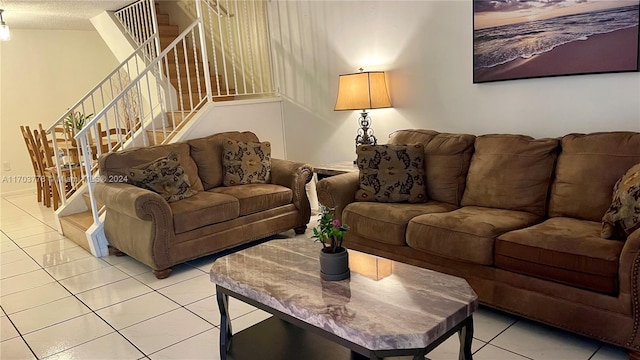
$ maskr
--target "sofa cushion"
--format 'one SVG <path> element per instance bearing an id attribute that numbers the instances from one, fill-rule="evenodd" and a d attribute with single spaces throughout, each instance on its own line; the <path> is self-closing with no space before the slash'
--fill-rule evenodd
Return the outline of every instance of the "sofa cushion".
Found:
<path id="1" fill-rule="evenodd" d="M 433 201 L 429 201 L 425 203 L 414 204 L 404 203 L 391 203 L 357 202 L 351 203 L 344 208 L 342 215 L 342 222 L 350 227 L 349 233 L 354 233 L 372 240 L 384 243 L 398 245 L 405 245 L 405 233 L 408 222 L 414 217 L 423 214 L 452 211 L 457 208 L 455 205 Z"/>
<path id="2" fill-rule="evenodd" d="M 425 153 L 424 163 L 425 171 L 426 194 L 429 199 L 459 206 L 464 192 L 466 179 L 475 140 L 475 136 L 466 134 L 455 134 L 441 133 L 431 130 L 413 129 L 395 131 L 390 136 L 387 144 L 414 144 L 419 143 L 423 144 Z"/>
<path id="3" fill-rule="evenodd" d="M 178 234 L 205 226 L 230 220 L 239 217 L 239 202 L 237 198 L 227 195 L 203 191 L 198 193 L 192 197 L 175 202 L 168 203 L 173 213 L 174 231 Z"/>
<path id="4" fill-rule="evenodd" d="M 444 257 L 486 265 L 493 265 L 494 241 L 496 237 L 506 232 L 530 226 L 541 221 L 541 217 L 527 212 L 490 208 L 468 206 L 446 213 L 427 214 L 415 217 L 408 223 L 406 239 L 408 245 L 415 249 Z"/>
<path id="5" fill-rule="evenodd" d="M 637 164 L 627 171 L 623 177 L 615 183 L 612 202 L 609 208 L 603 217 L 602 224 L 601 237 L 608 238 L 626 239 L 627 236 L 640 227 L 640 164 Z"/>
<path id="6" fill-rule="evenodd" d="M 541 216 L 545 215 L 547 198 L 557 153 L 558 139 L 534 139 L 529 136 L 501 134 L 499 135 L 484 135 L 477 138 L 475 144 L 475 151 L 471 160 L 465 191 L 462 201 L 462 206 L 476 206 L 528 212 Z"/>
<path id="7" fill-rule="evenodd" d="M 249 184 L 226 187 L 220 187 L 209 190 L 210 192 L 229 195 L 239 200 L 239 215 L 242 216 L 274 208 L 291 203 L 293 195 L 292 190 L 283 186 L 271 184 Z"/>
<path id="8" fill-rule="evenodd" d="M 498 267 L 514 272 L 559 282 L 586 289 L 607 293 L 616 293 L 618 288 L 617 284 L 618 274 L 618 260 L 623 246 L 623 242 L 609 241 L 600 237 L 601 223 L 562 217 L 556 217 L 531 227 L 506 233 L 497 238 L 495 252 L 495 262 Z"/>
<path id="9" fill-rule="evenodd" d="M 395 202 L 409 202 L 413 203 L 426 201 L 424 178 L 424 152 L 422 144 L 412 145 L 362 145 L 357 147 L 357 165 L 359 169 L 359 189 L 356 193 L 356 201 Z"/>
<path id="10" fill-rule="evenodd" d="M 196 191 L 200 191 L 204 190 L 202 183 L 198 175 L 198 170 L 196 164 L 190 156 L 190 146 L 186 143 L 172 143 L 174 144 L 160 145 L 151 147 L 135 148 L 104 154 L 99 159 L 100 175 L 107 178 L 120 179 L 127 178 L 127 172 L 129 168 L 148 163 L 162 157 L 167 156 L 170 152 L 174 151 L 178 154 L 180 165 L 184 170 L 189 179 L 191 188 Z M 129 183 L 135 185 L 133 179 L 127 179 Z"/>
<path id="11" fill-rule="evenodd" d="M 191 155 L 197 165 L 198 174 L 203 184 L 204 190 L 208 190 L 215 187 L 222 186 L 223 182 L 223 167 L 222 162 L 223 146 L 223 142 L 228 139 L 246 142 L 259 142 L 258 138 L 253 132 L 236 132 L 234 131 L 215 134 L 207 137 L 189 140 L 188 143 L 191 149 Z"/>
<path id="12" fill-rule="evenodd" d="M 228 139 L 223 143 L 223 167 L 224 171 L 223 186 L 230 186 L 246 184 L 265 183 L 269 183 L 271 176 L 271 146 L 269 142 L 245 142 Z"/>
<path id="13" fill-rule="evenodd" d="M 137 186 L 151 190 L 159 194 L 168 202 L 176 201 L 190 197 L 197 193 L 191 189 L 188 177 L 185 173 L 183 168 L 179 165 L 178 156 L 176 152 L 171 152 L 166 156 L 151 162 L 133 167 L 128 170 L 128 176 L 135 181 Z"/>
<path id="14" fill-rule="evenodd" d="M 552 185 L 549 203 L 549 217 L 568 217 L 600 222 L 611 203 L 613 188 L 618 179 L 622 177 L 625 172 L 635 164 L 640 163 L 640 134 L 631 132 L 610 132 L 606 133 L 578 134 L 570 134 L 563 137 L 561 141 L 562 150 L 558 158 L 555 175 L 555 179 Z"/>

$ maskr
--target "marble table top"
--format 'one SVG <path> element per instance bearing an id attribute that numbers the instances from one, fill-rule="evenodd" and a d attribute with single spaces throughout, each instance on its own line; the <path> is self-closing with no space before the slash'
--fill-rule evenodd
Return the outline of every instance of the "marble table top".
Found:
<path id="1" fill-rule="evenodd" d="M 217 259 L 210 270 L 211 281 L 227 289 L 242 295 L 371 350 L 412 349 L 425 347 L 472 314 L 478 307 L 477 295 L 464 279 L 350 250 L 351 278 L 343 281 L 323 281 L 320 277 L 319 260 L 320 244 L 308 239 L 295 238 L 273 240 Z M 363 269 L 362 274 L 358 273 L 357 269 Z"/>

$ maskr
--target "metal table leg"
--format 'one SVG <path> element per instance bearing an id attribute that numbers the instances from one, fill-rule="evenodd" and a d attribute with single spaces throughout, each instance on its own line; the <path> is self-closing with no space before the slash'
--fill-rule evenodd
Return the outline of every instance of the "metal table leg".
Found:
<path id="1" fill-rule="evenodd" d="M 472 360 L 472 355 L 471 348 L 473 336 L 473 320 L 471 315 L 462 323 L 464 323 L 463 327 L 458 332 L 460 343 L 460 347 L 459 360 Z"/>
<path id="2" fill-rule="evenodd" d="M 220 356 L 221 360 L 226 360 L 226 354 L 230 347 L 230 345 L 232 334 L 231 321 L 230 323 L 228 308 L 228 295 L 223 293 L 218 287 L 216 294 L 218 305 L 221 317 L 220 318 Z"/>

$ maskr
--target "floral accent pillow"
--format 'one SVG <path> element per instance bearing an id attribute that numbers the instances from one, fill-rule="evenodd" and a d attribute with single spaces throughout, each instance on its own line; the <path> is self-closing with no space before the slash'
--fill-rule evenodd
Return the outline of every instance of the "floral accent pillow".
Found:
<path id="1" fill-rule="evenodd" d="M 128 175 L 135 185 L 155 192 L 159 194 L 168 202 L 172 202 L 190 197 L 197 193 L 191 189 L 188 177 L 184 170 L 179 163 L 178 154 L 175 152 L 170 152 L 167 156 L 155 160 L 151 162 L 133 167 L 127 170 Z"/>
<path id="2" fill-rule="evenodd" d="M 271 151 L 270 142 L 245 142 L 228 139 L 223 142 L 223 165 L 224 171 L 223 186 L 229 186 L 259 183 L 269 183 L 271 178 Z"/>
<path id="3" fill-rule="evenodd" d="M 612 204 L 604 215 L 602 221 L 602 226 L 601 237 L 609 239 L 624 239 L 635 230 L 640 228 L 640 163 L 629 169 L 623 177 L 617 181 L 614 188 Z"/>
<path id="4" fill-rule="evenodd" d="M 395 202 L 409 202 L 414 203 L 427 201 L 424 171 L 424 149 L 422 144 L 408 145 L 388 145 L 362 145 L 357 147 L 357 165 L 359 169 L 359 189 L 356 193 L 356 201 Z"/>

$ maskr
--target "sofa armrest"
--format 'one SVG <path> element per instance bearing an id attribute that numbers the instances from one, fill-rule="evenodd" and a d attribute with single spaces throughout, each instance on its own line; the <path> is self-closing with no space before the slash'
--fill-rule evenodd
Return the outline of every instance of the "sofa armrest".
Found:
<path id="1" fill-rule="evenodd" d="M 310 217 L 311 211 L 309 200 L 307 196 L 305 185 L 310 182 L 313 176 L 313 169 L 310 165 L 303 163 L 271 158 L 271 179 L 272 183 L 290 188 L 293 193 L 293 203 L 300 212 L 303 219 L 308 223 Z"/>
<path id="2" fill-rule="evenodd" d="M 158 194 L 152 191 L 129 184 L 125 183 L 96 183 L 94 191 L 97 201 L 103 204 L 108 208 L 122 213 L 131 217 L 146 221 L 150 221 L 154 220 L 165 221 L 173 228 L 172 215 L 171 210 L 167 202 Z"/>
<path id="3" fill-rule="evenodd" d="M 355 196 L 356 192 L 359 188 L 359 174 L 356 172 L 350 172 L 326 178 L 319 181 L 316 185 L 316 189 L 319 203 L 326 207 L 335 209 L 334 213 L 334 217 L 338 219 L 342 219 L 342 212 L 347 205 L 355 201 Z"/>
<path id="4" fill-rule="evenodd" d="M 637 229 L 627 237 L 620 256 L 619 263 L 619 271 L 618 271 L 620 291 L 620 298 L 625 298 L 630 299 L 630 305 L 634 320 L 635 328 L 628 341 L 627 347 L 640 348 L 640 334 L 637 325 L 640 321 L 640 233 L 640 229 Z"/>
<path id="5" fill-rule="evenodd" d="M 97 200 L 107 207 L 104 228 L 109 244 L 158 271 L 169 268 L 173 262 L 171 256 L 170 245 L 175 234 L 172 211 L 167 202 L 157 193 L 125 183 L 97 183 L 94 190 Z"/>

